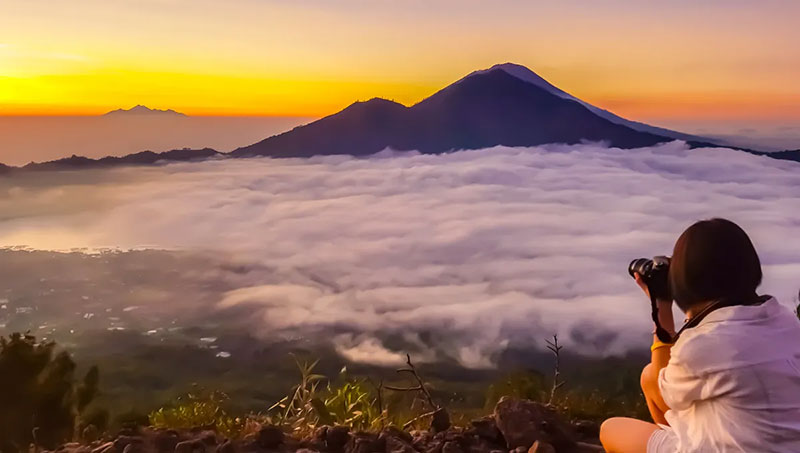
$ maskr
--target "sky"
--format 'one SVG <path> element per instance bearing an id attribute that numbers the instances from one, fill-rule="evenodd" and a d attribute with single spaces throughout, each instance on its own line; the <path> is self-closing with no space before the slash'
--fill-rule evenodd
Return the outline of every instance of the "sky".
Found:
<path id="1" fill-rule="evenodd" d="M 800 122 L 800 33 L 800 4 L 794 0 L 643 2 L 639 1 L 423 0 L 1 0 L 0 5 L 0 115 L 89 115 L 138 104 L 174 109 L 193 115 L 323 116 L 339 110 L 352 102 L 380 96 L 411 105 L 473 70 L 508 61 L 526 65 L 561 88 L 585 100 L 637 120 L 692 119 L 785 123 Z"/>
<path id="2" fill-rule="evenodd" d="M 260 335 L 310 336 L 322 333 L 346 358 L 402 365 L 404 350 L 391 349 L 387 338 L 408 334 L 410 344 L 430 343 L 409 350 L 417 358 L 440 353 L 473 368 L 487 367 L 506 345 L 543 346 L 543 340 L 556 333 L 572 351 L 587 354 L 619 353 L 646 343 L 651 330 L 648 301 L 626 272 L 630 259 L 669 254 L 678 235 L 695 220 L 719 216 L 734 220 L 748 232 L 759 253 L 765 276 L 759 293 L 773 295 L 788 307 L 796 307 L 800 272 L 800 241 L 792 240 L 800 226 L 800 164 L 721 148 L 689 150 L 683 143 L 675 142 L 649 148 L 623 150 L 595 145 L 550 145 L 528 148 L 499 147 L 442 154 L 385 153 L 366 159 L 349 156 L 322 156 L 306 159 L 235 159 L 146 167 L 22 174 L 0 178 L 0 247 L 25 245 L 44 250 L 90 247 L 150 248 L 205 254 L 213 261 L 184 266 L 166 258 L 147 265 L 176 280 L 153 287 L 135 273 L 119 279 L 132 285 L 124 303 L 141 307 L 134 313 L 144 316 L 173 307 L 182 323 L 193 312 L 172 300 L 211 301 L 221 308 L 239 308 L 246 319 L 242 330 Z M 116 282 L 105 274 L 95 277 L 78 266 L 57 281 L 74 278 L 81 288 L 90 280 L 101 286 Z M 41 299 L 42 286 L 34 286 L 37 297 L 15 297 L 57 304 L 75 303 L 78 288 Z M 31 260 L 20 261 L 34 274 L 41 271 Z"/>

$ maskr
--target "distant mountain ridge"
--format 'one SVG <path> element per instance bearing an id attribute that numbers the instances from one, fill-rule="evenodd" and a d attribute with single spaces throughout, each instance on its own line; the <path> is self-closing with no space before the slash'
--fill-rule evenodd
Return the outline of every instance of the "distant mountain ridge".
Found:
<path id="1" fill-rule="evenodd" d="M 533 146 L 551 143 L 574 144 L 584 142 L 598 142 L 624 149 L 650 146 L 678 139 L 686 141 L 692 147 L 728 147 L 704 138 L 628 120 L 585 102 L 559 89 L 524 66 L 507 63 L 471 73 L 411 107 L 380 98 L 355 103 L 337 113 L 225 154 L 209 148 L 198 150 L 183 149 L 158 153 L 146 151 L 125 156 L 94 159 L 76 156 L 49 162 L 28 164 L 21 169 L 36 170 L 93 168 L 123 165 L 145 165 L 168 161 L 186 161 L 213 158 L 241 158 L 261 156 L 277 158 L 310 157 L 316 155 L 340 155 L 367 156 L 388 149 L 401 151 L 414 150 L 424 153 L 441 153 L 464 149 L 476 149 L 497 146 Z M 800 162 L 800 151 L 766 153 L 737 148 L 751 153 Z M 125 111 L 115 111 L 108 114 L 130 114 L 135 111 L 145 114 L 180 114 L 171 110 L 152 110 L 142 105 Z"/>
<path id="2" fill-rule="evenodd" d="M 129 109 L 118 109 L 107 112 L 102 116 L 117 116 L 150 115 L 154 116 L 159 115 L 186 116 L 186 115 L 171 109 L 152 109 L 142 105 L 137 105 Z"/>

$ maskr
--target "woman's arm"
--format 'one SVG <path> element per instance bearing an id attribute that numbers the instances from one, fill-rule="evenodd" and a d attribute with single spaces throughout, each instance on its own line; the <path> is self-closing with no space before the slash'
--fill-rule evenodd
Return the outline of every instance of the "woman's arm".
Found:
<path id="1" fill-rule="evenodd" d="M 665 412 L 669 410 L 669 406 L 665 402 L 661 394 L 658 383 L 659 372 L 669 363 L 671 345 L 660 342 L 654 333 L 651 351 L 651 362 L 642 373 L 641 386 L 646 398 L 649 410 L 654 421 L 661 424 L 668 424 L 664 416 Z M 670 335 L 674 335 L 675 329 L 672 308 L 672 301 L 657 300 L 659 323 Z M 649 291 L 646 285 L 637 273 L 635 277 L 637 283 L 649 297 Z"/>

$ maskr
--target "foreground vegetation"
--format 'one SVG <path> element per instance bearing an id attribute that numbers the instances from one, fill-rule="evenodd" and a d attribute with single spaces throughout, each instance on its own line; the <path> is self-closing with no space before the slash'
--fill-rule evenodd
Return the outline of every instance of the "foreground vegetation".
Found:
<path id="1" fill-rule="evenodd" d="M 185 429 L 208 427 L 228 438 L 240 438 L 265 424 L 282 426 L 298 438 L 311 435 L 316 427 L 324 425 L 346 426 L 355 431 L 377 431 L 391 426 L 401 429 L 428 427 L 436 418 L 446 414 L 446 424 L 465 425 L 471 419 L 490 411 L 501 397 L 510 396 L 538 401 L 556 408 L 569 419 L 598 421 L 610 415 L 646 416 L 646 409 L 638 389 L 638 364 L 634 360 L 610 359 L 606 362 L 582 362 L 566 355 L 557 343 L 551 343 L 550 370 L 510 370 L 498 375 L 488 375 L 466 382 L 451 378 L 446 371 L 430 366 L 417 368 L 409 356 L 406 366 L 398 370 L 378 370 L 372 375 L 362 369 L 343 367 L 333 374 L 321 372 L 321 362 L 293 354 L 294 385 L 287 380 L 266 383 L 284 393 L 254 410 L 243 409 L 240 403 L 220 389 L 193 385 L 181 394 L 146 411 L 131 411 L 123 405 L 118 407 L 104 392 L 99 368 L 93 366 L 81 374 L 69 353 L 57 350 L 54 342 L 40 342 L 30 335 L 14 334 L 0 342 L 0 452 L 24 451 L 30 443 L 51 449 L 64 442 L 132 426 L 148 425 L 157 428 Z M 590 376 L 603 376 L 593 383 Z"/>

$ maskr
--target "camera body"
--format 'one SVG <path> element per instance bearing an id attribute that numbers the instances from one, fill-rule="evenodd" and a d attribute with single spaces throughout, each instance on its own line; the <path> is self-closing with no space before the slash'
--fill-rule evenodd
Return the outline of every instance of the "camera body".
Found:
<path id="1" fill-rule="evenodd" d="M 672 301 L 672 296 L 669 281 L 669 272 L 670 258 L 665 256 L 657 256 L 652 259 L 644 258 L 635 259 L 629 264 L 628 271 L 632 278 L 637 272 L 647 286 L 651 296 L 656 300 L 663 300 Z"/>

